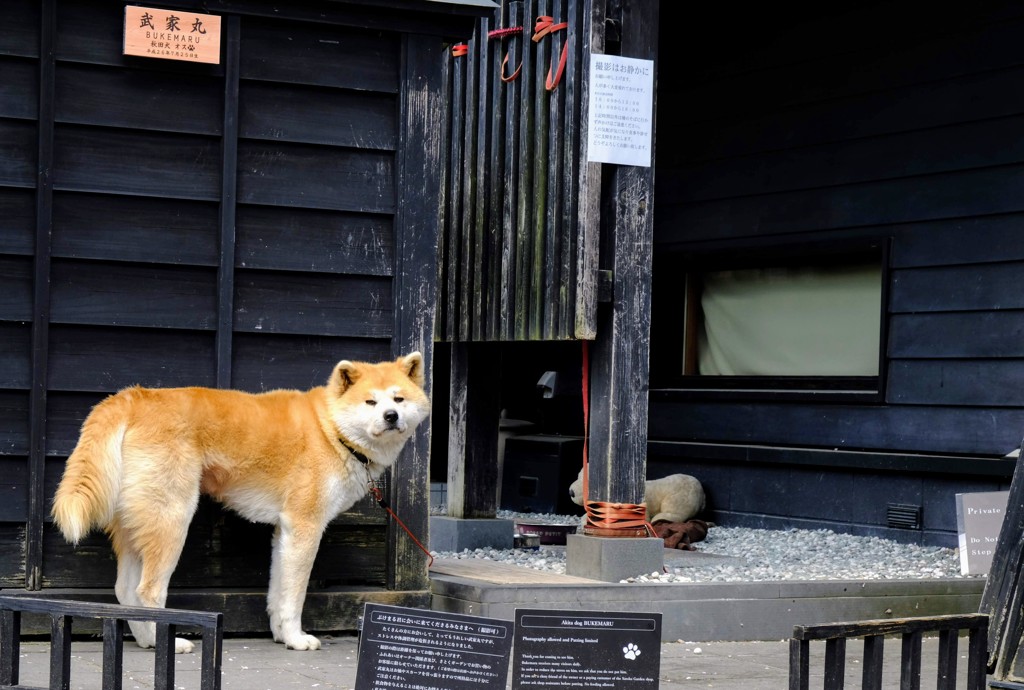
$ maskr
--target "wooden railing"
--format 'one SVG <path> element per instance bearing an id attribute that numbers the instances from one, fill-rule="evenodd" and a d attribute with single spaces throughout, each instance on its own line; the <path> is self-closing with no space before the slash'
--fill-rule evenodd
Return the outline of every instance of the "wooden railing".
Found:
<path id="1" fill-rule="evenodd" d="M 157 690 L 174 690 L 174 639 L 176 626 L 200 627 L 202 636 L 201 655 L 202 659 L 201 690 L 218 690 L 221 686 L 221 659 L 223 632 L 223 617 L 221 613 L 134 607 L 98 603 L 30 597 L 0 596 L 0 688 L 26 688 L 19 684 L 19 668 L 22 613 L 44 614 L 51 618 L 51 640 L 49 690 L 65 690 L 70 688 L 72 623 L 74 618 L 101 619 L 103 632 L 102 690 L 121 690 L 122 680 L 124 624 L 126 620 L 156 622 L 154 686 Z"/>
<path id="2" fill-rule="evenodd" d="M 795 627 L 790 643 L 789 690 L 809 690 L 811 641 L 825 641 L 824 690 L 842 690 L 845 680 L 847 639 L 863 637 L 862 686 L 863 690 L 878 690 L 882 689 L 883 651 L 886 636 L 901 635 L 901 674 L 900 690 L 919 690 L 921 682 L 922 635 L 936 632 L 939 637 L 936 688 L 940 690 L 956 689 L 959 633 L 965 629 L 968 635 L 967 690 L 984 690 L 986 671 L 988 615 L 968 614 L 904 619 L 889 619 Z"/>

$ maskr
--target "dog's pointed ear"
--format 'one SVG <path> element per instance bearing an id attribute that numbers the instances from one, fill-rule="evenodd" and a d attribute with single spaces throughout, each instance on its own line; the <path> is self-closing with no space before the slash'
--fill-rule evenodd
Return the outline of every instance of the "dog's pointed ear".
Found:
<path id="1" fill-rule="evenodd" d="M 357 364 L 348 360 L 341 360 L 335 367 L 332 373 L 329 385 L 336 395 L 340 396 L 362 375 Z"/>
<path id="2" fill-rule="evenodd" d="M 398 359 L 397 363 L 411 380 L 421 389 L 425 384 L 425 377 L 423 365 L 423 358 L 421 353 L 417 351 Z"/>

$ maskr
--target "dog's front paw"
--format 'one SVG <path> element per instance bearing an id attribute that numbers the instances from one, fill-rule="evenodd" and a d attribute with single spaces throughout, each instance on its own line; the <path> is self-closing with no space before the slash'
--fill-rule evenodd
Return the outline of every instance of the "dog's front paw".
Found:
<path id="1" fill-rule="evenodd" d="M 190 641 L 186 639 L 176 637 L 174 641 L 176 654 L 185 654 L 193 652 L 194 648 L 194 644 Z"/>
<path id="2" fill-rule="evenodd" d="M 317 637 L 303 633 L 285 640 L 286 646 L 290 649 L 302 651 L 319 649 L 321 645 L 320 641 Z"/>

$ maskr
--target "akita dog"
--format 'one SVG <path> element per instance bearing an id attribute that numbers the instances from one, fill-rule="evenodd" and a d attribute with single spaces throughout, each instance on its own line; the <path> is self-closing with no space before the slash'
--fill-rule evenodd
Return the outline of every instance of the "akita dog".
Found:
<path id="1" fill-rule="evenodd" d="M 178 561 L 201 492 L 209 495 L 253 521 L 275 524 L 267 608 L 274 639 L 295 650 L 318 649 L 321 641 L 301 630 L 301 615 L 310 573 L 325 525 L 367 494 L 369 479 L 377 479 L 396 459 L 417 425 L 429 415 L 429 402 L 424 390 L 423 358 L 418 351 L 391 362 L 373 364 L 343 360 L 336 365 L 326 385 L 306 391 L 277 390 L 260 394 L 204 388 L 149 389 L 133 386 L 103 400 L 89 413 L 56 493 L 52 511 L 55 522 L 68 541 L 75 544 L 94 526 L 107 530 L 117 559 L 116 597 L 123 605 L 164 607 L 170 579 Z M 137 643 L 144 648 L 155 645 L 155 623 L 128 622 Z M 192 651 L 192 642 L 179 638 L 174 641 L 177 653 Z"/>

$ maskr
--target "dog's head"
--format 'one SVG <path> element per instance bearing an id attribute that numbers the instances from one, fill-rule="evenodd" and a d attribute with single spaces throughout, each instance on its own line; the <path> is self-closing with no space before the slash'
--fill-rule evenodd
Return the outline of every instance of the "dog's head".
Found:
<path id="1" fill-rule="evenodd" d="M 336 365 L 327 386 L 328 405 L 332 420 L 343 437 L 369 451 L 373 460 L 385 464 L 393 462 L 398 451 L 420 423 L 430 414 L 430 403 L 424 391 L 424 365 L 422 356 L 418 351 L 393 361 L 377 363 L 355 362 L 344 360 Z"/>

